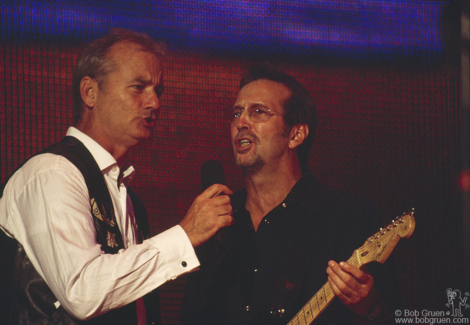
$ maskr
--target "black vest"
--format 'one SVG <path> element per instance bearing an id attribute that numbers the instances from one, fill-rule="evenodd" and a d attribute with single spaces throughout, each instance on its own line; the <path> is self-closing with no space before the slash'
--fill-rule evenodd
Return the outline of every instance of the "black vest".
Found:
<path id="1" fill-rule="evenodd" d="M 69 315 L 61 305 L 57 310 L 54 304 L 57 300 L 45 282 L 32 265 L 21 244 L 10 238 L 0 231 L 2 254 L 7 267 L 2 270 L 1 276 L 3 296 L 7 294 L 11 299 L 3 297 L 0 303 L 11 307 L 9 311 L 2 311 L 0 319 L 9 313 L 10 324 L 36 324 L 47 325 L 51 324 L 104 325 L 128 325 L 137 324 L 137 314 L 135 302 L 87 321 L 79 321 Z M 38 154 L 51 153 L 63 156 L 75 165 L 81 172 L 85 180 L 91 201 L 90 205 L 97 236 L 96 240 L 104 252 L 111 254 L 115 254 L 124 247 L 121 234 L 117 225 L 111 198 L 101 171 L 92 155 L 80 141 L 73 137 L 65 137 L 63 140 Z M 129 187 L 128 192 L 134 207 L 140 241 L 149 237 L 150 233 L 145 208 L 134 192 Z M 159 292 L 155 290 L 144 297 L 148 324 L 160 324 Z M 0 190 L 2 196 L 6 181 Z M 14 281 L 7 281 L 10 276 Z M 13 291 L 13 296 L 8 293 Z M 8 272 L 14 270 L 13 274 Z"/>

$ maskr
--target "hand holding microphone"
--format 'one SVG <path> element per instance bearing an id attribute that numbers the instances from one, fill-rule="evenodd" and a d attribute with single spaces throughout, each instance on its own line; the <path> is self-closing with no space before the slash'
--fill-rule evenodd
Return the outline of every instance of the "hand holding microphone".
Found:
<path id="1" fill-rule="evenodd" d="M 229 195 L 234 193 L 225 185 L 225 178 L 222 165 L 217 161 L 207 161 L 201 167 L 201 181 L 204 192 L 197 196 L 186 215 L 180 223 L 180 225 L 185 231 L 194 247 L 200 246 L 217 232 L 221 228 L 233 224 L 232 209 Z"/>

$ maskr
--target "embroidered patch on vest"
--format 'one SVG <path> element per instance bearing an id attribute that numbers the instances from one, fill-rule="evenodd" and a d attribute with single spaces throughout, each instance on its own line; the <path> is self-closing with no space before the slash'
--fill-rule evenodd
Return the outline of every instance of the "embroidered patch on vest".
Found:
<path id="1" fill-rule="evenodd" d="M 115 225 L 115 224 L 114 220 L 110 220 L 107 218 L 105 213 L 101 213 L 101 210 L 100 210 L 96 201 L 93 197 L 91 200 L 91 209 L 95 217 L 102 221 L 106 222 L 109 226 L 114 227 Z"/>
<path id="2" fill-rule="evenodd" d="M 111 233 L 112 232 L 107 231 L 107 245 L 112 248 L 117 247 L 118 247 L 118 245 L 115 238 L 115 234 Z"/>

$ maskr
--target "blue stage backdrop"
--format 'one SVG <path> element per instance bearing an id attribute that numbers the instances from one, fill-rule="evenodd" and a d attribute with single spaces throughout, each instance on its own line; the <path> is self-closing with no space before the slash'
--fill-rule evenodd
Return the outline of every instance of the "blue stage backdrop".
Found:
<path id="1" fill-rule="evenodd" d="M 390 59 L 395 56 L 419 57 L 426 60 L 439 58 L 441 46 L 439 19 L 445 2 L 434 1 L 390 0 L 373 1 L 355 0 L 348 1 L 330 0 L 250 1 L 234 0 L 208 1 L 204 0 L 188 1 L 108 1 L 66 0 L 62 1 L 2 1 L 0 23 L 2 40 L 44 41 L 70 39 L 87 40 L 97 37 L 113 27 L 128 28 L 148 33 L 153 36 L 164 39 L 175 49 L 187 51 L 206 52 L 228 55 L 243 55 L 267 53 L 297 55 L 325 55 L 343 58 L 379 58 Z"/>

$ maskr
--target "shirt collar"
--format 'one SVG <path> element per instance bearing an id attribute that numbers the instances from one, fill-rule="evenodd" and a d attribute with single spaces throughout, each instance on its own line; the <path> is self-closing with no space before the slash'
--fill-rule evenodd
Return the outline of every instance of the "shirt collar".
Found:
<path id="1" fill-rule="evenodd" d="M 66 135 L 71 136 L 76 138 L 85 145 L 92 155 L 97 163 L 100 169 L 104 173 L 106 173 L 114 167 L 119 168 L 116 161 L 113 156 L 94 140 L 90 137 L 76 128 L 72 126 L 68 128 Z M 127 186 L 130 182 L 135 174 L 135 170 L 133 166 L 127 161 L 122 168 L 122 175 L 124 184 Z"/>
<path id="2" fill-rule="evenodd" d="M 302 206 L 312 212 L 324 210 L 325 200 L 329 201 L 335 191 L 332 189 L 321 184 L 311 171 L 307 170 L 297 182 L 286 197 L 281 204 L 285 203 L 288 207 L 293 204 Z M 235 193 L 231 198 L 234 209 L 242 211 L 244 210 L 247 194 L 245 189 Z"/>
<path id="3" fill-rule="evenodd" d="M 325 207 L 330 207 L 333 201 L 331 200 L 339 193 L 333 189 L 322 184 L 314 175 L 310 170 L 306 170 L 299 180 L 294 186 L 284 201 L 287 205 L 292 204 L 297 204 L 302 206 L 312 212 L 325 212 Z"/>

